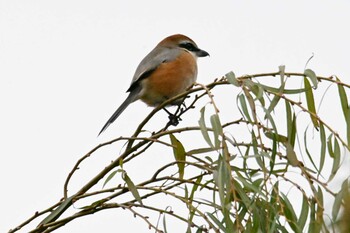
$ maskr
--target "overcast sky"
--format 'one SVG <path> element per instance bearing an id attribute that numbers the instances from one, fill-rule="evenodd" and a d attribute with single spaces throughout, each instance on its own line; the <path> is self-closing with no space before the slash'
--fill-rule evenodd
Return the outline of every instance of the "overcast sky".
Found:
<path id="1" fill-rule="evenodd" d="M 206 84 L 232 70 L 238 75 L 277 71 L 279 65 L 284 64 L 287 71 L 302 72 L 309 57 L 315 55 L 308 67 L 323 76 L 337 75 L 348 84 L 350 80 L 349 56 L 350 52 L 350 1 L 230 1 L 188 0 L 170 1 L 156 0 L 140 1 L 130 0 L 126 1 L 52 0 L 0 0 L 0 177 L 1 185 L 0 232 L 4 232 L 24 221 L 36 211 L 46 208 L 62 198 L 62 188 L 65 178 L 77 159 L 98 143 L 123 135 L 128 136 L 151 109 L 142 103 L 133 103 L 122 115 L 101 137 L 97 138 L 97 134 L 107 119 L 124 99 L 134 71 L 141 60 L 160 40 L 169 35 L 179 33 L 189 36 L 203 49 L 209 52 L 211 57 L 199 59 L 198 82 Z M 119 222 L 123 211 L 112 211 L 112 214 L 102 213 L 88 219 L 92 221 L 79 220 L 56 232 L 89 232 L 115 232 L 116 227 L 123 227 Z M 147 227 L 142 221 L 129 216 L 135 227 L 134 232 L 148 232 Z M 129 224 L 124 231 L 132 232 Z"/>

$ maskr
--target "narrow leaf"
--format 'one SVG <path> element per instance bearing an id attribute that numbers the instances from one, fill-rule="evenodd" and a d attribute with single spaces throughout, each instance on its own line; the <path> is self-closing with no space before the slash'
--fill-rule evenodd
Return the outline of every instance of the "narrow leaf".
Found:
<path id="1" fill-rule="evenodd" d="M 314 168 L 314 169 L 318 171 L 318 168 L 313 160 L 313 158 L 311 154 L 310 153 L 308 148 L 309 148 L 307 140 L 308 140 L 307 134 L 308 128 L 309 127 L 307 127 L 304 132 L 304 139 L 305 151 Z"/>
<path id="2" fill-rule="evenodd" d="M 320 153 L 320 157 L 319 174 L 320 174 L 323 168 L 325 160 L 326 150 L 326 138 L 325 131 L 323 123 L 320 123 L 320 138 L 321 146 Z"/>
<path id="3" fill-rule="evenodd" d="M 211 148 L 214 148 L 214 145 L 213 145 L 208 133 L 208 130 L 205 123 L 205 107 L 204 107 L 200 109 L 201 114 L 200 119 L 198 123 L 199 123 L 200 129 L 203 136 L 203 137 L 208 144 Z"/>
<path id="4" fill-rule="evenodd" d="M 196 180 L 194 185 L 193 186 L 189 199 L 192 201 L 194 197 L 194 195 L 198 188 L 198 185 L 201 183 L 202 179 L 203 176 L 199 176 Z"/>
<path id="5" fill-rule="evenodd" d="M 333 222 L 336 222 L 338 216 L 340 212 L 340 208 L 342 204 L 343 196 L 343 192 L 338 192 L 340 193 L 337 193 L 335 197 L 334 202 L 332 209 L 332 218 Z"/>
<path id="6" fill-rule="evenodd" d="M 308 109 L 310 113 L 314 113 L 309 115 L 315 128 L 318 129 L 319 125 L 318 120 L 316 116 L 316 109 L 314 100 L 313 91 L 311 88 L 311 86 L 307 78 L 304 78 L 304 85 L 307 90 L 308 91 L 305 91 L 306 98 L 307 102 Z"/>
<path id="7" fill-rule="evenodd" d="M 267 114 L 270 114 L 273 110 L 274 112 L 274 109 L 277 105 L 279 101 L 282 98 L 278 95 L 275 95 L 271 102 L 269 108 L 268 106 L 267 112 L 264 118 L 266 119 L 267 118 Z M 282 94 L 284 90 L 285 86 L 285 84 L 284 75 L 283 76 L 281 75 L 281 85 L 276 94 L 279 93 L 277 94 Z M 284 74 L 284 73 L 283 71 L 281 74 Z"/>
<path id="8" fill-rule="evenodd" d="M 252 130 L 252 143 L 254 154 L 255 160 L 256 158 L 257 163 L 260 167 L 262 170 L 266 171 L 266 168 L 264 163 L 262 159 L 261 160 L 261 155 L 259 153 L 258 148 L 258 144 L 256 136 Z"/>
<path id="9" fill-rule="evenodd" d="M 226 165 L 226 164 L 221 158 L 219 165 L 217 175 L 217 184 L 219 192 L 219 196 L 221 204 L 222 211 L 224 211 L 226 203 L 225 204 L 225 200 L 226 192 L 225 194 L 226 189 L 225 188 L 226 180 L 228 180 L 229 179 L 227 170 Z"/>
<path id="10" fill-rule="evenodd" d="M 282 193 L 281 192 L 282 198 L 283 208 L 283 212 L 285 216 L 288 221 L 287 221 L 289 225 L 293 230 L 295 232 L 301 232 L 297 224 L 297 218 L 294 210 L 292 205 L 287 197 Z"/>
<path id="11" fill-rule="evenodd" d="M 242 108 L 242 110 L 244 114 L 244 115 L 249 122 L 252 122 L 250 115 L 248 111 L 247 105 L 246 103 L 245 96 L 242 94 L 240 94 L 239 97 L 240 104 Z"/>
<path id="12" fill-rule="evenodd" d="M 307 197 L 306 197 L 303 195 L 302 207 L 301 208 L 300 215 L 298 221 L 298 225 L 300 230 L 302 231 L 304 229 L 306 221 L 307 221 L 307 219 L 309 211 L 309 205 Z"/>
<path id="13" fill-rule="evenodd" d="M 276 95 L 275 95 L 271 102 L 269 108 L 268 106 L 267 113 L 268 113 L 270 114 L 274 109 L 277 105 L 280 99 L 280 96 Z M 263 117 L 266 119 L 267 117 L 268 116 Z"/>
<path id="14" fill-rule="evenodd" d="M 128 188 L 136 200 L 142 205 L 143 205 L 142 200 L 136 187 L 132 181 L 126 173 L 126 171 L 123 176 L 123 178 L 126 183 L 128 187 Z"/>
<path id="15" fill-rule="evenodd" d="M 253 97 L 251 95 L 247 89 L 243 89 L 246 97 L 248 101 L 250 108 L 251 111 L 253 115 L 254 120 L 256 121 L 257 116 L 256 115 L 256 109 Z"/>
<path id="16" fill-rule="evenodd" d="M 216 225 L 218 227 L 219 227 L 224 233 L 226 228 L 225 227 L 219 219 L 218 219 L 212 214 L 208 212 L 207 214 L 210 218 Z"/>
<path id="17" fill-rule="evenodd" d="M 265 136 L 270 139 L 275 139 L 276 141 L 284 143 L 284 142 L 288 142 L 288 138 L 285 136 L 272 132 L 267 131 L 263 133 L 265 134 Z"/>
<path id="18" fill-rule="evenodd" d="M 251 199 L 247 194 L 245 190 L 244 190 L 240 184 L 240 183 L 235 180 L 234 181 L 234 190 L 238 193 L 239 197 L 242 201 L 246 208 L 248 209 L 250 208 L 252 204 L 252 200 Z"/>
<path id="19" fill-rule="evenodd" d="M 178 168 L 179 176 L 180 179 L 183 179 L 184 175 L 184 170 L 186 158 L 186 153 L 184 148 L 182 144 L 173 134 L 169 134 L 172 146 L 173 146 L 173 152 L 175 159 L 176 159 Z"/>
<path id="20" fill-rule="evenodd" d="M 72 204 L 72 199 L 76 196 L 71 196 L 66 199 L 53 211 L 43 220 L 40 222 L 39 226 L 42 225 L 52 222 L 59 218 L 66 209 Z"/>
<path id="21" fill-rule="evenodd" d="M 338 90 L 341 103 L 341 105 L 345 120 L 347 118 L 349 106 L 348 101 L 347 95 L 345 90 L 343 86 L 339 84 L 336 86 L 338 86 Z M 336 80 L 339 82 L 341 81 L 337 78 Z"/>
<path id="22" fill-rule="evenodd" d="M 112 171 L 114 172 L 110 172 L 112 173 L 108 176 L 103 184 L 102 188 L 104 188 L 105 185 L 114 177 L 117 172 L 118 171 Z"/>
<path id="23" fill-rule="evenodd" d="M 313 84 L 313 88 L 315 88 L 316 90 L 318 83 L 317 77 L 314 71 L 310 69 L 306 69 L 304 72 L 304 75 L 309 78 L 310 78 L 310 79 Z M 306 89 L 308 88 L 306 87 L 305 87 Z"/>
<path id="24" fill-rule="evenodd" d="M 270 170 L 269 175 L 271 175 L 274 170 L 275 160 L 277 152 L 277 142 L 275 134 L 274 134 L 273 138 L 273 142 L 271 158 L 270 163 Z"/>
<path id="25" fill-rule="evenodd" d="M 346 122 L 347 128 L 347 147 L 349 151 L 350 149 L 350 107 L 348 102 L 348 98 L 345 90 L 343 86 L 339 84 L 338 85 L 338 90 L 341 103 L 341 105 L 344 117 Z M 337 77 L 337 81 L 341 81 L 338 79 Z"/>
<path id="26" fill-rule="evenodd" d="M 218 114 L 213 114 L 210 118 L 211 123 L 212 125 L 214 136 L 215 148 L 219 148 L 220 146 L 220 137 L 223 133 L 222 125 L 221 124 Z"/>
<path id="27" fill-rule="evenodd" d="M 296 154 L 292 145 L 287 141 L 287 142 L 284 143 L 284 144 L 286 148 L 287 157 L 289 164 L 291 164 L 293 166 L 298 166 L 299 164 L 299 160 L 297 158 Z"/>
<path id="28" fill-rule="evenodd" d="M 316 216 L 316 202 L 314 198 L 311 199 L 310 210 L 310 222 L 308 232 L 311 233 L 315 233 L 320 232 L 321 226 L 317 223 Z"/>
<path id="29" fill-rule="evenodd" d="M 334 158 L 333 163 L 331 174 L 328 182 L 333 179 L 337 172 L 339 168 L 341 156 L 340 146 L 339 145 L 338 141 L 335 136 L 334 139 L 334 149 L 333 154 Z"/>
<path id="30" fill-rule="evenodd" d="M 342 202 L 345 194 L 348 192 L 349 188 L 348 179 L 345 179 L 342 184 L 341 190 L 336 194 L 332 210 L 332 219 L 334 222 L 336 221 L 340 211 L 341 205 L 342 207 Z"/>
<path id="31" fill-rule="evenodd" d="M 285 89 L 281 90 L 278 88 L 272 87 L 259 83 L 260 84 L 256 84 L 262 87 L 263 89 L 271 92 L 278 93 L 281 91 L 283 91 L 280 93 L 287 94 L 298 94 L 303 93 L 307 90 L 305 88 L 295 89 Z"/>
<path id="32" fill-rule="evenodd" d="M 264 105 L 265 107 L 265 101 L 263 97 L 264 91 L 264 90 L 260 84 L 252 82 L 255 84 L 249 89 L 252 91 L 256 98 L 253 100 L 259 100 L 263 107 Z"/>
<path id="33" fill-rule="evenodd" d="M 286 109 L 286 115 L 287 131 L 287 135 L 289 143 L 294 147 L 296 135 L 297 128 L 296 125 L 296 116 L 294 112 L 292 114 L 292 110 L 289 102 L 286 99 L 285 103 Z"/>
<path id="34" fill-rule="evenodd" d="M 279 66 L 279 70 L 281 78 L 282 79 L 284 79 L 285 73 L 285 65 L 281 65 Z"/>
<path id="35" fill-rule="evenodd" d="M 164 233 L 165 233 L 169 232 L 167 231 L 166 220 L 166 216 L 167 215 L 163 214 L 163 225 Z"/>
<path id="36" fill-rule="evenodd" d="M 323 215 L 324 210 L 323 197 L 322 189 L 319 186 L 317 194 L 317 205 L 316 218 L 317 222 L 320 226 L 323 225 L 324 222 Z"/>
<path id="37" fill-rule="evenodd" d="M 212 148 L 199 148 L 197 149 L 192 149 L 194 150 L 187 151 L 187 154 L 191 155 L 200 154 L 211 152 L 216 150 Z"/>
<path id="38" fill-rule="evenodd" d="M 232 84 L 237 87 L 241 86 L 240 85 L 240 83 L 236 77 L 234 73 L 235 72 L 230 71 L 232 72 L 227 73 L 225 76 L 230 84 Z"/>

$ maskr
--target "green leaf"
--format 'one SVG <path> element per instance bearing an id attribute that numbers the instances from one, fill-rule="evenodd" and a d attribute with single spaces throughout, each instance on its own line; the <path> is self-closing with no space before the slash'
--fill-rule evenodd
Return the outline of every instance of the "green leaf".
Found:
<path id="1" fill-rule="evenodd" d="M 329 179 L 328 182 L 333 179 L 337 172 L 339 168 L 340 163 L 341 155 L 340 147 L 337 139 L 334 136 L 334 150 L 332 154 L 333 154 L 333 164 L 331 174 Z M 330 148 L 329 148 L 330 150 L 332 149 Z"/>
<path id="2" fill-rule="evenodd" d="M 281 198 L 283 205 L 283 212 L 285 216 L 288 221 L 287 221 L 289 225 L 293 230 L 295 232 L 301 232 L 297 224 L 297 218 L 294 210 L 292 205 L 287 197 L 282 193 L 281 192 L 282 198 Z"/>
<path id="3" fill-rule="evenodd" d="M 225 228 L 225 232 L 234 232 L 234 226 L 232 221 L 230 217 L 230 210 L 226 209 L 222 212 L 224 212 L 224 216 Z"/>
<path id="4" fill-rule="evenodd" d="M 173 151 L 175 159 L 176 159 L 178 168 L 179 176 L 180 179 L 183 179 L 184 175 L 184 170 L 186 158 L 186 153 L 184 148 L 182 144 L 173 134 L 169 134 L 172 146 L 173 146 Z"/>
<path id="5" fill-rule="evenodd" d="M 198 185 L 201 183 L 203 176 L 199 176 L 196 180 L 194 185 L 193 186 L 189 199 L 190 200 L 192 201 L 194 197 L 194 195 L 198 188 Z"/>
<path id="6" fill-rule="evenodd" d="M 347 119 L 346 117 L 347 131 L 347 147 L 349 152 L 350 150 L 350 107 L 348 110 Z"/>
<path id="7" fill-rule="evenodd" d="M 142 205 L 143 205 L 142 200 L 136 187 L 132 181 L 129 177 L 126 172 L 124 172 L 123 177 L 123 178 L 126 183 L 129 190 L 137 201 Z"/>
<path id="8" fill-rule="evenodd" d="M 210 118 L 210 120 L 212 125 L 214 136 L 215 148 L 219 148 L 220 146 L 220 136 L 223 135 L 223 131 L 219 116 L 217 115 L 219 114 L 213 114 Z"/>
<path id="9" fill-rule="evenodd" d="M 285 73 L 285 65 L 280 65 L 279 68 L 280 75 L 282 80 L 284 79 Z"/>
<path id="10" fill-rule="evenodd" d="M 200 119 L 198 123 L 199 123 L 200 129 L 203 136 L 203 137 L 208 144 L 211 148 L 214 148 L 214 146 L 209 136 L 208 132 L 208 128 L 206 127 L 205 120 L 205 106 L 200 110 L 201 114 Z"/>
<path id="11" fill-rule="evenodd" d="M 258 144 L 256 136 L 253 130 L 252 133 L 252 143 L 254 154 L 255 160 L 256 158 L 257 163 L 263 171 L 266 171 L 266 168 L 264 163 L 261 157 L 261 155 L 258 150 Z"/>
<path id="12" fill-rule="evenodd" d="M 308 146 L 307 137 L 308 139 L 307 135 L 308 127 L 307 127 L 304 132 L 304 139 L 305 151 L 314 168 L 314 169 L 318 171 L 318 168 L 314 162 L 312 157 L 308 149 L 309 148 Z"/>
<path id="13" fill-rule="evenodd" d="M 284 143 L 284 144 L 286 148 L 286 154 L 289 164 L 293 166 L 298 166 L 299 164 L 299 160 L 297 158 L 296 154 L 292 145 L 291 145 L 288 141 Z"/>
<path id="14" fill-rule="evenodd" d="M 270 163 L 270 170 L 269 175 L 271 175 L 272 174 L 274 170 L 275 160 L 277 152 L 277 142 L 276 138 L 277 140 L 276 134 L 273 134 L 273 142 L 271 158 Z"/>
<path id="15" fill-rule="evenodd" d="M 277 203 L 279 196 L 279 182 L 277 181 L 274 185 L 271 191 L 270 199 L 270 203 L 274 205 Z"/>
<path id="16" fill-rule="evenodd" d="M 230 72 L 225 75 L 225 76 L 230 84 L 235 85 L 233 86 L 239 87 L 240 85 L 240 83 L 236 77 L 234 73 L 235 72 L 230 71 Z"/>
<path id="17" fill-rule="evenodd" d="M 197 148 L 199 149 L 194 149 L 186 152 L 188 153 L 186 154 L 190 155 L 201 154 L 215 151 L 215 149 L 213 148 Z"/>
<path id="18" fill-rule="evenodd" d="M 39 226 L 42 225 L 52 222 L 59 218 L 66 209 L 70 206 L 71 206 L 73 198 L 75 198 L 75 196 L 71 196 L 66 199 L 53 211 L 45 218 L 40 222 Z"/>
<path id="19" fill-rule="evenodd" d="M 296 134 L 297 130 L 296 123 L 296 116 L 294 112 L 292 113 L 291 107 L 289 102 L 286 99 L 285 104 L 286 108 L 286 112 L 287 132 L 287 136 L 288 140 L 293 147 L 294 147 L 295 143 Z"/>
<path id="20" fill-rule="evenodd" d="M 318 202 L 317 200 L 317 205 L 316 218 L 317 222 L 320 226 L 323 225 L 324 222 L 323 215 L 324 210 L 323 197 L 322 189 L 319 187 L 318 186 L 317 198 Z"/>
<path id="21" fill-rule="evenodd" d="M 307 219 L 309 211 L 309 205 L 307 197 L 306 197 L 303 195 L 302 207 L 301 208 L 300 215 L 298 221 L 298 225 L 301 231 L 304 229 L 306 221 L 307 221 Z"/>
<path id="22" fill-rule="evenodd" d="M 101 200 L 98 200 L 94 202 L 89 205 L 81 207 L 78 208 L 80 209 L 85 209 L 83 210 L 95 208 L 99 206 L 105 202 L 102 198 Z"/>
<path id="23" fill-rule="evenodd" d="M 255 208 L 253 210 L 253 224 L 252 228 L 249 232 L 255 233 L 259 233 L 259 231 L 261 228 L 265 229 L 264 224 L 264 222 L 262 222 L 261 212 L 260 214 L 259 209 Z"/>
<path id="24" fill-rule="evenodd" d="M 269 107 L 268 106 L 267 113 L 270 114 L 272 112 L 277 105 L 281 97 L 277 95 L 275 95 L 272 100 Z M 266 119 L 267 118 L 266 114 L 264 118 Z"/>
<path id="25" fill-rule="evenodd" d="M 256 98 L 253 100 L 259 100 L 263 107 L 264 105 L 265 107 L 265 101 L 263 97 L 264 91 L 264 90 L 261 85 L 260 85 L 256 83 L 252 82 L 254 85 L 251 86 L 250 89 L 252 91 Z"/>
<path id="26" fill-rule="evenodd" d="M 253 122 L 252 121 L 249 114 L 245 98 L 246 97 L 242 94 L 241 93 L 238 97 L 240 102 L 241 108 L 242 106 L 242 110 L 244 114 L 244 115 L 249 122 Z"/>
<path id="27" fill-rule="evenodd" d="M 325 160 L 326 150 L 326 138 L 325 131 L 323 123 L 320 122 L 320 138 L 321 146 L 320 153 L 320 157 L 319 174 L 320 174 L 323 168 Z"/>
<path id="28" fill-rule="evenodd" d="M 271 124 L 273 131 L 274 132 L 277 134 L 278 134 L 278 131 L 276 125 L 274 121 L 274 117 L 272 117 L 272 116 L 264 107 L 263 109 L 265 113 L 265 118 L 268 119 L 269 124 Z"/>
<path id="29" fill-rule="evenodd" d="M 334 199 L 334 203 L 332 209 L 332 221 L 335 222 L 337 221 L 337 218 L 340 212 L 341 204 L 342 204 L 343 194 L 344 193 L 341 192 L 337 193 Z"/>
<path id="30" fill-rule="evenodd" d="M 321 232 L 321 226 L 317 221 L 316 215 L 317 217 L 316 209 L 316 205 L 317 203 L 314 198 L 311 199 L 310 210 L 310 219 L 309 228 L 308 232 L 310 233 L 314 233 Z"/>
<path id="31" fill-rule="evenodd" d="M 210 218 L 216 225 L 218 227 L 219 227 L 224 233 L 226 229 L 225 227 L 220 220 L 219 220 L 212 214 L 208 212 L 207 213 L 207 214 Z"/>
<path id="32" fill-rule="evenodd" d="M 310 78 L 310 79 L 313 84 L 313 88 L 315 88 L 316 90 L 318 83 L 317 77 L 314 71 L 310 69 L 306 69 L 304 72 L 304 75 L 309 78 Z M 308 87 L 304 87 L 307 89 L 308 89 Z"/>
<path id="33" fill-rule="evenodd" d="M 270 114 L 273 110 L 274 112 L 274 109 L 277 105 L 280 99 L 281 99 L 280 94 L 282 94 L 284 90 L 285 86 L 285 81 L 283 77 L 284 75 L 282 76 L 281 74 L 281 85 L 279 89 L 277 90 L 279 91 L 275 93 L 280 95 L 275 95 L 272 100 L 269 107 L 268 108 L 266 112 L 266 114 L 264 118 L 265 119 L 267 118 L 267 114 Z"/>
<path id="34" fill-rule="evenodd" d="M 247 180 L 247 178 L 242 176 L 238 171 L 236 171 L 237 177 L 236 177 L 243 185 L 244 189 L 250 192 L 253 192 L 257 194 L 261 193 L 261 191 L 260 187 L 257 187 L 253 185 L 250 181 L 251 180 Z"/>
<path id="35" fill-rule="evenodd" d="M 341 105 L 345 120 L 347 118 L 349 106 L 348 101 L 347 95 L 345 90 L 343 86 L 339 84 L 336 86 L 338 86 L 339 98 L 340 96 Z M 341 81 L 337 78 L 335 79 L 339 82 Z"/>
<path id="36" fill-rule="evenodd" d="M 336 222 L 338 216 L 340 212 L 340 207 L 341 209 L 343 199 L 345 194 L 348 192 L 349 188 L 348 179 L 345 179 L 342 184 L 341 190 L 337 193 L 335 197 L 333 206 L 332 211 L 332 221 L 335 222 Z"/>
<path id="37" fill-rule="evenodd" d="M 118 171 L 117 170 L 112 172 L 110 172 L 112 173 L 108 176 L 103 184 L 102 188 L 104 188 L 107 183 L 113 178 Z"/>
<path id="38" fill-rule="evenodd" d="M 254 100 L 250 93 L 247 89 L 243 89 L 244 92 L 249 104 L 251 111 L 253 115 L 254 121 L 257 121 L 256 110 L 256 108 Z"/>
<path id="39" fill-rule="evenodd" d="M 235 180 L 234 181 L 233 179 L 234 189 L 238 194 L 239 198 L 242 200 L 242 204 L 244 204 L 245 208 L 250 209 L 251 209 L 252 205 L 252 201 L 251 199 L 247 194 L 245 190 L 244 190 L 240 184 L 240 183 Z"/>
<path id="40" fill-rule="evenodd" d="M 166 220 L 166 216 L 164 213 L 163 218 L 163 225 L 164 233 L 165 233 L 169 232 L 167 231 Z"/>
<path id="41" fill-rule="evenodd" d="M 309 90 L 305 91 L 305 92 L 307 103 L 307 104 L 309 112 L 314 113 L 309 115 L 315 128 L 318 129 L 319 125 L 318 120 L 316 116 L 316 109 L 314 99 L 313 92 L 311 88 L 311 86 L 307 78 L 304 78 L 304 87 Z"/>
<path id="42" fill-rule="evenodd" d="M 348 102 L 348 98 L 346 94 L 346 92 L 343 86 L 339 84 L 338 85 L 338 90 L 340 98 L 341 104 L 342 109 L 344 117 L 346 122 L 347 128 L 347 147 L 349 151 L 350 149 L 350 107 Z M 339 82 L 341 81 L 337 78 L 336 80 Z"/>
<path id="43" fill-rule="evenodd" d="M 219 196 L 221 204 L 222 212 L 226 207 L 225 199 L 226 193 L 226 188 L 225 190 L 226 181 L 229 180 L 229 175 L 226 167 L 226 163 L 221 159 L 220 160 L 217 173 L 217 182 L 216 182 L 219 192 Z"/>
<path id="44" fill-rule="evenodd" d="M 284 143 L 284 142 L 288 142 L 288 138 L 285 136 L 272 132 L 270 132 L 268 131 L 264 132 L 265 136 L 270 139 L 275 139 L 276 141 Z"/>
<path id="45" fill-rule="evenodd" d="M 260 86 L 265 90 L 275 93 L 279 93 L 281 92 L 279 91 L 283 91 L 281 93 L 285 94 L 298 94 L 303 93 L 307 90 L 305 88 L 297 89 L 286 89 L 280 90 L 280 88 L 271 87 L 260 83 L 258 84 L 256 84 Z"/>

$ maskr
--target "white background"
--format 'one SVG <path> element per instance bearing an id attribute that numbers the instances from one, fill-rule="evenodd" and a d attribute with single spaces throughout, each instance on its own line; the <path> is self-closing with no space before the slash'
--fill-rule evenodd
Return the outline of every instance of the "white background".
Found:
<path id="1" fill-rule="evenodd" d="M 76 160 L 97 144 L 122 135 L 128 136 L 151 109 L 142 103 L 133 103 L 122 115 L 100 138 L 95 137 L 107 119 L 124 99 L 134 71 L 141 59 L 164 37 L 177 33 L 188 35 L 203 49 L 210 53 L 210 58 L 200 58 L 198 82 L 208 83 L 232 70 L 238 75 L 277 71 L 279 65 L 284 64 L 287 71 L 302 72 L 307 60 L 312 54 L 316 55 L 308 66 L 323 76 L 336 75 L 349 84 L 350 76 L 349 62 L 350 46 L 350 1 L 210 1 L 204 0 L 190 1 L 186 0 L 172 1 L 151 0 L 145 1 L 107 1 L 71 0 L 51 1 L 0 0 L 0 179 L 1 185 L 0 232 L 5 232 L 21 223 L 36 211 L 46 208 L 61 198 L 63 182 Z M 150 232 L 140 219 L 134 219 L 131 214 L 120 211 L 109 211 L 72 223 L 56 232 Z M 169 232 L 183 232 L 183 228 L 174 228 Z M 93 171 L 83 173 L 93 176 Z M 158 118 L 163 121 L 164 115 Z"/>

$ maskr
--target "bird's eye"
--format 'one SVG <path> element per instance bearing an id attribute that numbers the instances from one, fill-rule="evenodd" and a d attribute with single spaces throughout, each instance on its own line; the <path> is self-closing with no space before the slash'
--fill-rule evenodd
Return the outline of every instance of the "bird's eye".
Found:
<path id="1" fill-rule="evenodd" d="M 197 51 L 198 51 L 198 48 L 191 43 L 187 42 L 185 43 L 181 43 L 179 46 L 186 49 L 190 51 L 194 51 L 192 52 Z"/>

